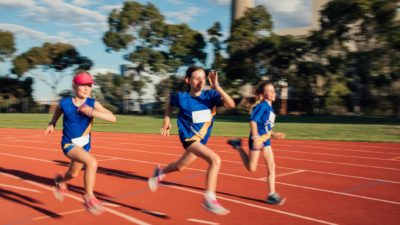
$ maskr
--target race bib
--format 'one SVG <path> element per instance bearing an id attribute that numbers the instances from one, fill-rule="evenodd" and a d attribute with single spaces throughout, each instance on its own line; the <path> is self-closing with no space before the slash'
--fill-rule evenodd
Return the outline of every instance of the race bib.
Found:
<path id="1" fill-rule="evenodd" d="M 270 112 L 269 119 L 268 119 L 270 123 L 274 124 L 275 122 L 276 114 L 275 116 L 274 112 Z"/>
<path id="2" fill-rule="evenodd" d="M 209 109 L 205 109 L 207 110 L 201 110 L 192 112 L 192 117 L 193 123 L 202 123 L 211 121 L 212 117 L 211 110 Z"/>
<path id="3" fill-rule="evenodd" d="M 276 116 L 274 112 L 270 112 L 270 114 L 268 120 L 268 124 L 272 125 L 271 126 L 271 129 L 274 125 Z"/>
<path id="4" fill-rule="evenodd" d="M 89 135 L 85 135 L 87 136 L 83 136 L 81 137 L 75 138 L 71 140 L 73 144 L 75 144 L 77 146 L 82 147 L 89 143 Z"/>

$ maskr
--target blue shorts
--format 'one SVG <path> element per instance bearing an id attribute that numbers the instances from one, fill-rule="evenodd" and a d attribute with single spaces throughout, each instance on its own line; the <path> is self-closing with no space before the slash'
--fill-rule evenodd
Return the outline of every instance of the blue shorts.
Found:
<path id="1" fill-rule="evenodd" d="M 63 151 L 64 154 L 67 155 L 69 151 L 73 149 L 73 148 L 77 146 L 71 143 L 61 143 L 61 147 Z M 90 143 L 82 147 L 85 151 L 90 152 Z"/>
<path id="2" fill-rule="evenodd" d="M 262 141 L 262 148 L 266 147 L 271 145 L 271 140 L 269 136 L 270 135 L 265 134 L 260 136 L 260 141 Z M 250 136 L 249 138 L 249 142 L 248 140 L 249 146 L 250 151 L 257 151 L 260 149 L 256 149 L 252 148 L 254 147 L 254 141 Z"/>

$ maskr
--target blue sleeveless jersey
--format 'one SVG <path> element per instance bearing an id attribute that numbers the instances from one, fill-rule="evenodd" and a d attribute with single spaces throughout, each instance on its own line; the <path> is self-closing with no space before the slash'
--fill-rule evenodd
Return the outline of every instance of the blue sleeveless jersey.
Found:
<path id="1" fill-rule="evenodd" d="M 63 135 L 61 144 L 65 154 L 74 146 L 78 146 L 83 148 L 88 151 L 90 150 L 91 138 L 91 131 L 93 118 L 87 116 L 77 111 L 78 107 L 74 105 L 71 97 L 61 99 L 59 105 L 63 113 Z M 95 99 L 91 98 L 87 98 L 84 104 L 94 108 Z"/>
<path id="2" fill-rule="evenodd" d="M 181 142 L 192 141 L 198 141 L 203 144 L 206 144 L 211 133 L 212 128 L 216 111 L 216 107 L 222 106 L 223 102 L 221 96 L 217 91 L 213 90 L 203 90 L 200 95 L 195 97 L 191 96 L 189 91 L 175 93 L 171 93 L 170 100 L 170 105 L 179 108 L 177 123 Z"/>
<path id="3" fill-rule="evenodd" d="M 274 125 L 276 116 L 271 105 L 266 101 L 263 101 L 255 106 L 252 111 L 250 118 L 250 121 L 252 121 L 256 123 L 260 139 L 264 144 L 264 146 L 268 146 L 272 143 L 270 141 L 271 131 Z M 254 148 L 253 147 L 253 141 L 251 138 L 251 134 L 250 132 L 249 145 L 250 149 Z"/>

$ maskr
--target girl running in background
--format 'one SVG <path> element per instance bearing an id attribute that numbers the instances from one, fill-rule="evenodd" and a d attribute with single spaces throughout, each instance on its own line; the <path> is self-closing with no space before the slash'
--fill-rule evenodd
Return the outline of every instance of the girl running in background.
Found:
<path id="1" fill-rule="evenodd" d="M 152 177 L 149 178 L 148 182 L 150 190 L 154 192 L 156 191 L 161 181 L 165 178 L 166 174 L 177 171 L 181 171 L 188 167 L 198 156 L 208 163 L 208 167 L 206 175 L 206 191 L 204 196 L 203 207 L 209 211 L 219 215 L 227 215 L 230 211 L 221 206 L 217 199 L 216 194 L 217 178 L 220 167 L 221 161 L 220 157 L 208 147 L 206 145 L 211 132 L 217 107 L 224 105 L 227 108 L 234 108 L 235 104 L 231 97 L 219 86 L 217 73 L 214 71 L 208 72 L 208 79 L 213 90 L 204 90 L 206 82 L 206 72 L 202 67 L 192 66 L 187 69 L 185 79 L 186 84 L 190 87 L 190 90 L 185 92 L 171 93 L 169 103 L 166 108 L 164 119 L 160 132 L 162 136 L 169 135 L 171 127 L 170 119 L 171 109 L 173 107 L 179 108 L 179 112 L 177 120 L 180 140 L 185 150 L 181 158 L 162 169 L 157 166 Z"/>
<path id="2" fill-rule="evenodd" d="M 255 91 L 255 97 L 251 98 L 245 98 L 242 102 L 252 109 L 250 120 L 249 154 L 246 153 L 242 147 L 240 139 L 234 139 L 228 140 L 228 144 L 238 151 L 247 170 L 251 172 L 256 172 L 258 160 L 260 155 L 260 151 L 262 151 L 262 155 L 268 169 L 268 181 L 269 193 L 266 200 L 267 203 L 279 205 L 283 204 L 285 200 L 275 191 L 275 162 L 270 139 L 271 137 L 281 139 L 285 137 L 285 133 L 277 133 L 271 132 L 275 122 L 275 115 L 273 111 L 272 104 L 275 100 L 276 96 L 275 90 L 273 84 L 269 81 L 262 81 L 257 87 Z"/>
<path id="3" fill-rule="evenodd" d="M 77 177 L 81 169 L 85 166 L 84 183 L 85 187 L 84 204 L 88 211 L 96 215 L 104 212 L 104 208 L 94 195 L 95 178 L 97 169 L 97 162 L 95 158 L 89 154 L 91 147 L 91 130 L 94 118 L 98 118 L 112 122 L 116 122 L 116 117 L 108 110 L 103 107 L 100 103 L 89 97 L 91 95 L 93 80 L 92 76 L 86 72 L 78 72 L 73 79 L 73 88 L 75 93 L 74 97 L 63 98 L 59 103 L 50 122 L 45 130 L 45 134 L 51 134 L 54 130 L 59 117 L 63 114 L 63 134 L 61 143 L 61 147 L 64 153 L 71 161 L 70 166 L 64 175 L 57 174 L 55 178 L 55 187 L 54 194 L 57 199 L 63 201 L 63 195 L 67 189 L 67 182 L 73 178 Z"/>

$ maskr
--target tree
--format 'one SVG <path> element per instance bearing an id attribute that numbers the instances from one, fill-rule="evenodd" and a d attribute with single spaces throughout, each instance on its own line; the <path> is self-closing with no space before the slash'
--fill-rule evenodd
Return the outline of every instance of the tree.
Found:
<path id="1" fill-rule="evenodd" d="M 175 74 L 180 67 L 190 65 L 196 62 L 200 62 L 204 63 L 206 55 L 204 51 L 205 45 L 204 39 L 201 33 L 191 29 L 185 24 L 167 24 L 164 17 L 154 5 L 150 3 L 144 5 L 134 1 L 129 2 L 125 2 L 121 11 L 113 10 L 110 14 L 108 20 L 109 26 L 109 30 L 104 34 L 103 41 L 107 47 L 107 51 L 119 51 L 124 50 L 128 53 L 124 56 L 125 60 L 132 62 L 135 69 L 133 76 L 139 77 L 133 80 L 136 91 L 140 91 L 143 86 L 146 82 L 145 74 Z"/>
<path id="2" fill-rule="evenodd" d="M 6 58 L 10 57 L 16 50 L 15 46 L 14 37 L 13 33 L 6 31 L 1 31 L 0 29 L 0 62 L 3 62 L 5 59 Z"/>
<path id="3" fill-rule="evenodd" d="M 259 75 L 255 58 L 253 52 L 251 52 L 258 43 L 268 35 L 272 33 L 272 22 L 271 17 L 264 6 L 257 6 L 256 8 L 249 9 L 245 12 L 244 16 L 234 21 L 231 27 L 231 35 L 227 41 L 228 46 L 227 50 L 229 57 L 225 71 L 229 79 L 229 80 L 240 79 L 245 83 L 249 82 L 252 83 L 259 79 Z"/>
<path id="4" fill-rule="evenodd" d="M 45 43 L 40 47 L 34 47 L 14 58 L 12 72 L 20 77 L 30 73 L 36 78 L 42 81 L 51 88 L 53 100 L 57 95 L 57 88 L 62 79 L 67 75 L 71 75 L 78 70 L 89 70 L 93 64 L 91 60 L 85 56 L 81 56 L 79 52 L 71 45 L 62 43 Z M 49 73 L 51 77 L 51 82 L 43 77 L 43 73 L 32 71 L 38 69 Z"/>
<path id="5" fill-rule="evenodd" d="M 321 36 L 328 41 L 329 54 L 333 57 L 340 58 L 341 64 L 338 68 L 342 68 L 341 73 L 348 77 L 348 85 L 353 90 L 353 104 L 355 112 L 366 111 L 368 108 L 373 109 L 382 101 L 383 96 L 392 94 L 386 90 L 392 90 L 394 85 L 399 78 L 400 58 L 399 38 L 400 30 L 399 22 L 395 19 L 399 2 L 395 0 L 357 0 L 353 1 L 339 0 L 331 0 L 321 12 Z M 388 88 L 384 89 L 376 90 L 378 84 L 385 80 Z"/>
<path id="6" fill-rule="evenodd" d="M 109 73 L 103 74 L 96 74 L 96 84 L 100 87 L 99 90 L 100 91 L 96 97 L 100 99 L 104 102 L 105 107 L 115 112 L 123 112 L 126 106 L 130 102 L 126 103 L 125 101 L 128 101 L 127 95 L 130 93 L 126 92 L 131 89 L 130 82 L 130 78 L 121 76 L 117 74 Z"/>
<path id="7" fill-rule="evenodd" d="M 219 22 L 215 22 L 212 27 L 210 27 L 207 31 L 207 32 L 209 36 L 209 41 L 213 47 L 213 63 L 211 67 L 212 68 L 218 71 L 222 72 L 224 68 L 226 65 L 226 59 L 223 57 L 222 52 L 224 50 L 222 37 L 222 35 L 223 37 L 221 24 Z"/>
<path id="8" fill-rule="evenodd" d="M 32 86 L 33 82 L 32 78 L 27 78 L 23 80 L 18 79 L 9 77 L 0 77 L 0 111 L 7 110 L 7 111 L 14 110 L 25 112 L 28 110 L 29 106 L 33 106 L 32 90 Z"/>

